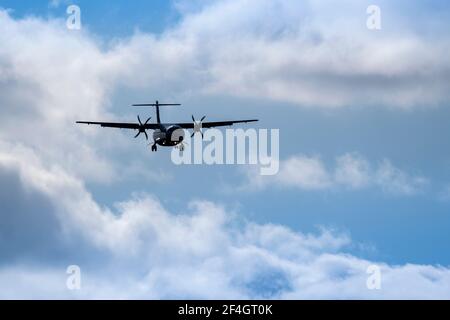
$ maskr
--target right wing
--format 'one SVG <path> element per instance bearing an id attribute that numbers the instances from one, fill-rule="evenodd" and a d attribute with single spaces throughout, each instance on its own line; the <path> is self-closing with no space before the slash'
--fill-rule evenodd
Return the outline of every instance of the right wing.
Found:
<path id="1" fill-rule="evenodd" d="M 256 122 L 259 120 L 253 119 L 251 120 L 242 120 L 228 121 L 208 122 L 202 122 L 202 128 L 206 128 L 204 129 L 218 127 L 231 126 L 235 124 L 244 123 Z M 191 123 L 179 123 L 175 125 L 178 125 L 184 129 L 192 129 L 196 126 L 195 125 L 192 121 Z"/>

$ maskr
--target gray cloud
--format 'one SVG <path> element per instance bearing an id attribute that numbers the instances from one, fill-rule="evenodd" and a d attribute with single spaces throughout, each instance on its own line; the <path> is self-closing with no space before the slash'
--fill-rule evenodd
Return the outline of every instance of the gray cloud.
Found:
<path id="1" fill-rule="evenodd" d="M 4 11 L 1 16 L 2 27 L 10 33 L 2 38 L 3 45 L 0 54 L 1 79 L 6 83 L 18 79 L 38 88 L 38 93 L 54 106 L 52 111 L 62 120 L 79 113 L 95 116 L 105 109 L 100 105 L 107 103 L 106 95 L 117 85 L 155 90 L 166 96 L 200 94 L 260 98 L 288 102 L 305 107 L 333 108 L 354 105 L 406 108 L 441 105 L 449 99 L 450 60 L 447 53 L 450 46 L 449 38 L 442 35 L 438 38 L 428 37 L 414 28 L 397 30 L 392 28 L 375 32 L 365 29 L 366 7 L 353 0 L 348 0 L 335 7 L 328 2 L 283 0 L 271 1 L 235 1 L 219 0 L 207 2 L 193 10 L 183 10 L 180 23 L 159 35 L 137 33 L 129 39 L 120 39 L 102 48 L 89 33 L 74 34 L 65 30 L 63 21 L 46 23 L 37 19 L 12 20 Z M 383 10 L 387 11 L 392 20 L 401 15 L 401 9 L 384 2 Z M 78 106 L 65 115 L 56 106 L 77 101 Z M 33 97 L 29 99 L 40 109 L 40 102 Z M 66 99 L 60 99 L 60 91 L 65 92 Z"/>
<path id="2" fill-rule="evenodd" d="M 269 99 L 288 102 L 301 106 L 332 108 L 352 105 L 375 106 L 382 105 L 403 108 L 418 106 L 438 105 L 448 100 L 450 68 L 450 61 L 446 53 L 450 43 L 448 37 L 432 38 L 416 32 L 416 28 L 397 30 L 393 28 L 376 32 L 366 30 L 366 8 L 361 2 L 350 0 L 334 4 L 326 1 L 224 1 L 210 1 L 205 6 L 187 14 L 178 26 L 164 34 L 160 41 L 155 41 L 152 45 L 167 51 L 168 45 L 176 46 L 180 55 L 175 66 L 190 65 L 189 90 L 198 90 L 197 85 L 203 88 L 203 92 Z M 383 1 L 383 13 L 388 12 L 391 19 L 402 16 L 401 9 Z M 425 21 L 408 21 L 417 24 Z"/>
<path id="3" fill-rule="evenodd" d="M 63 246 L 59 246 L 60 240 L 62 240 L 62 231 L 54 213 L 54 209 L 52 203 L 45 197 L 33 190 L 26 190 L 21 184 L 16 173 L 0 167 L 0 201 L 1 205 L 0 218 L 1 222 L 0 227 L 0 264 L 11 263 L 17 263 L 16 259 L 30 258 L 46 260 L 62 253 Z"/>
<path id="4" fill-rule="evenodd" d="M 296 25 L 298 4 L 293 1 L 265 2 L 256 13 L 249 2 L 216 2 L 187 13 L 179 25 L 159 36 L 140 34 L 102 48 L 89 33 L 69 33 L 61 21 L 34 19 L 13 20 L 6 12 L 0 11 L 0 51 L 0 126 L 0 173 L 2 180 L 2 217 L 7 223 L 0 228 L 1 237 L 12 244 L 2 243 L 0 278 L 3 298 L 65 298 L 184 298 L 351 297 L 385 298 L 448 297 L 449 269 L 432 266 L 390 266 L 382 263 L 384 289 L 379 292 L 368 291 L 365 286 L 367 265 L 373 263 L 344 253 L 351 241 L 347 236 L 325 231 L 315 235 L 305 235 L 277 225 L 258 225 L 250 222 L 237 226 L 232 213 L 214 203 L 202 201 L 194 203 L 182 213 L 169 212 L 154 196 L 139 194 L 113 207 L 105 207 L 99 204 L 85 186 L 85 182 L 98 181 L 108 182 L 118 165 L 102 151 L 127 150 L 120 134 L 102 135 L 89 129 L 71 129 L 74 121 L 80 118 L 116 118 L 111 112 L 108 97 L 118 85 L 150 91 L 158 90 L 167 96 L 178 94 L 222 94 L 267 98 L 320 107 L 333 107 L 365 102 L 368 95 L 375 102 L 404 107 L 422 103 L 438 103 L 448 97 L 447 82 L 429 79 L 446 79 L 448 67 L 445 42 L 429 43 L 412 34 L 400 41 L 396 37 L 376 41 L 358 36 L 353 39 L 312 26 Z M 64 263 L 81 264 L 85 279 L 82 291 L 78 294 L 66 291 Z M 346 170 L 352 174 L 351 186 L 365 185 L 360 170 Z M 316 186 L 327 185 L 331 174 L 325 171 L 323 177 L 315 178 Z M 385 170 L 383 177 L 399 177 L 397 170 Z M 292 15 L 280 24 L 278 15 Z M 363 59 L 369 52 L 374 56 L 369 62 Z M 314 13 L 314 8 L 304 7 L 306 14 Z M 230 26 L 219 22 L 234 21 Z M 379 48 L 390 47 L 390 53 Z"/>
<path id="5" fill-rule="evenodd" d="M 99 206 L 79 180 L 58 168 L 48 168 L 27 150 L 16 148 L 0 152 L 0 168 L 19 177 L 29 191 L 13 190 L 22 193 L 31 192 L 56 209 L 45 212 L 42 218 L 52 214 L 57 222 L 48 224 L 43 231 L 37 226 L 37 235 L 49 234 L 51 239 L 38 241 L 39 250 L 48 251 L 58 247 L 59 232 L 61 228 L 72 237 L 83 239 L 87 245 L 78 247 L 78 251 L 87 252 L 93 257 L 95 251 L 102 253 L 104 259 L 94 259 L 96 263 L 73 259 L 82 268 L 83 290 L 75 293 L 64 289 L 65 267 L 53 261 L 37 267 L 32 264 L 0 267 L 0 281 L 5 289 L 0 294 L 5 298 L 175 298 L 415 298 L 444 298 L 449 296 L 450 270 L 443 267 L 414 265 L 394 266 L 369 261 L 345 253 L 352 240 L 347 236 L 324 229 L 316 234 L 302 234 L 279 225 L 238 222 L 236 215 L 217 204 L 205 201 L 194 202 L 182 213 L 168 212 L 154 196 L 139 193 L 131 199 L 115 205 L 114 209 Z M 367 268 L 375 263 L 381 268 L 382 289 L 373 291 L 366 288 Z M 19 216 L 10 216 L 11 232 L 18 235 L 30 231 Z M 11 200 L 23 201 L 24 196 L 19 194 Z M 27 215 L 42 213 L 27 208 Z M 32 204 L 24 203 L 22 207 L 31 208 Z"/>

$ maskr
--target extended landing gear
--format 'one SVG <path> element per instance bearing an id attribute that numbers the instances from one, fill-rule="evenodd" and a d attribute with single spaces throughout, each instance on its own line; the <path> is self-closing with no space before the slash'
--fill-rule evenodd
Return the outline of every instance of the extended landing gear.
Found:
<path id="1" fill-rule="evenodd" d="M 175 145 L 175 149 L 177 149 L 181 152 L 179 153 L 183 153 L 185 149 L 185 145 L 188 143 L 186 143 L 181 139 L 179 144 Z"/>
<path id="2" fill-rule="evenodd" d="M 157 145 L 155 144 L 154 145 L 153 144 L 151 148 L 152 152 L 157 152 Z"/>

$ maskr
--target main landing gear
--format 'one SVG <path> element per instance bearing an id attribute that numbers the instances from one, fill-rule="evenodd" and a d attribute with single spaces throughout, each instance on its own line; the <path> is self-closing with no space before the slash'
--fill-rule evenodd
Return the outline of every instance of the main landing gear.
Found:
<path id="1" fill-rule="evenodd" d="M 157 152 L 157 146 L 155 142 L 154 146 L 153 144 L 151 148 L 152 152 Z"/>
<path id="2" fill-rule="evenodd" d="M 178 148 L 181 153 L 184 152 L 185 148 L 185 147 L 183 143 L 180 143 L 177 147 L 176 145 L 177 150 Z"/>

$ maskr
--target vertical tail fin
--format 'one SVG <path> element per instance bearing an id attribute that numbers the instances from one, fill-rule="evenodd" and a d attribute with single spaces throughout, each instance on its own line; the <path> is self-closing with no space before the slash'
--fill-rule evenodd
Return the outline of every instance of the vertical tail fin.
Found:
<path id="1" fill-rule="evenodd" d="M 160 124 L 161 122 L 160 116 L 160 112 L 159 105 L 158 106 L 157 104 L 156 109 L 157 123 Z"/>
<path id="2" fill-rule="evenodd" d="M 160 114 L 160 107 L 163 106 L 181 106 L 181 104 L 160 104 L 159 101 L 155 101 L 157 102 L 153 104 L 135 104 L 132 106 L 139 107 L 156 107 L 156 109 L 157 123 L 159 124 L 161 123 Z"/>

